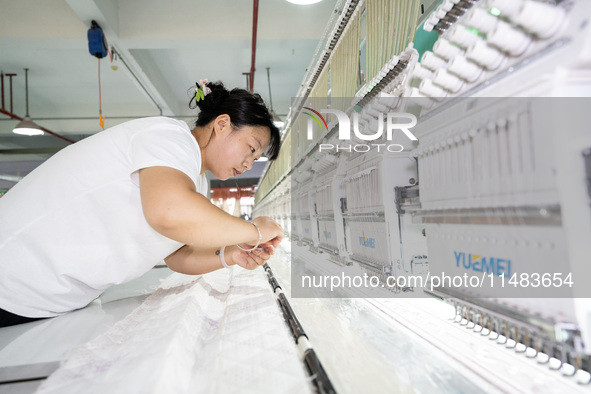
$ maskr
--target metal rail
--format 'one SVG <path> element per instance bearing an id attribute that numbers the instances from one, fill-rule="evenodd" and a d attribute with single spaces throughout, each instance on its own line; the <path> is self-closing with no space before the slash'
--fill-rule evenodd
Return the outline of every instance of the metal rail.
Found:
<path id="1" fill-rule="evenodd" d="M 317 393 L 324 394 L 337 394 L 320 361 L 314 350 L 308 341 L 308 338 L 301 324 L 297 318 L 279 284 L 268 264 L 264 264 L 264 268 L 267 274 L 269 282 L 277 299 L 278 304 L 283 314 L 285 320 L 293 336 L 295 342 L 298 347 L 300 354 L 315 387 Z"/>

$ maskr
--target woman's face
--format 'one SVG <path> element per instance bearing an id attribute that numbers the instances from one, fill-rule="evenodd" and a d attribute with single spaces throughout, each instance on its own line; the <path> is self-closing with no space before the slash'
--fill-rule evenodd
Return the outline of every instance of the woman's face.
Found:
<path id="1" fill-rule="evenodd" d="M 210 170 L 218 179 L 223 180 L 236 176 L 252 168 L 254 161 L 260 158 L 270 143 L 270 132 L 268 128 L 263 126 L 243 126 L 234 129 L 230 132 L 223 135 L 216 142 L 215 156 L 212 159 Z"/>

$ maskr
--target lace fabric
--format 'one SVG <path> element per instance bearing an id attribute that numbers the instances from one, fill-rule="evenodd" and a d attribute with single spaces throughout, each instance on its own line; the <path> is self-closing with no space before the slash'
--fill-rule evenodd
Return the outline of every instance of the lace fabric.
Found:
<path id="1" fill-rule="evenodd" d="M 263 270 L 247 271 L 236 267 L 200 276 L 189 276 L 176 273 L 165 279 L 158 289 L 130 314 L 102 335 L 73 350 L 68 359 L 39 388 L 38 393 L 64 393 L 75 392 L 96 393 L 115 392 L 138 393 L 191 393 L 264 392 L 299 393 L 312 392 L 293 340 L 283 319 Z"/>

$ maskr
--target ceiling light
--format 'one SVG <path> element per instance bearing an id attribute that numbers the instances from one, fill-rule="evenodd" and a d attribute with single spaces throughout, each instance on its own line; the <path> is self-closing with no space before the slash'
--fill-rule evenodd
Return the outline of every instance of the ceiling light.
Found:
<path id="1" fill-rule="evenodd" d="M 288 2 L 299 5 L 305 5 L 314 4 L 319 2 L 323 0 L 287 0 Z"/>
<path id="2" fill-rule="evenodd" d="M 13 133 L 17 134 L 34 136 L 32 135 L 43 135 L 44 133 L 35 122 L 34 123 L 30 116 L 26 115 L 21 122 L 18 123 L 13 130 Z"/>
<path id="3" fill-rule="evenodd" d="M 44 133 L 38 125 L 33 121 L 29 115 L 28 96 L 28 68 L 25 68 L 26 94 L 26 114 L 22 121 L 18 123 L 14 129 L 13 128 L 13 133 L 17 134 L 33 136 L 34 135 L 43 135 Z"/>

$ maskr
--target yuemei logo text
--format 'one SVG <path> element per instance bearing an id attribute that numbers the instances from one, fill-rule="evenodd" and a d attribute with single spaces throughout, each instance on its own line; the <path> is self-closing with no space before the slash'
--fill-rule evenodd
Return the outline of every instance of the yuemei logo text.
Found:
<path id="1" fill-rule="evenodd" d="M 456 267 L 462 267 L 465 269 L 480 272 L 492 273 L 498 276 L 504 275 L 510 278 L 511 274 L 511 259 L 492 257 L 480 255 L 454 251 L 456 263 Z"/>
<path id="2" fill-rule="evenodd" d="M 368 248 L 370 248 L 375 249 L 376 245 L 376 241 L 375 238 L 368 238 L 364 236 L 360 236 L 359 238 L 359 242 L 361 246 Z"/>

